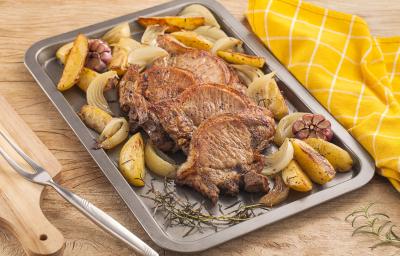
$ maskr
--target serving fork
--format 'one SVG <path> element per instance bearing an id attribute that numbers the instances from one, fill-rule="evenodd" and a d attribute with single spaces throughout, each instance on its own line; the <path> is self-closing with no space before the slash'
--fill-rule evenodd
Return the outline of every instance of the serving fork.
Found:
<path id="1" fill-rule="evenodd" d="M 54 181 L 47 171 L 27 155 L 17 144 L 12 141 L 0 130 L 0 134 L 11 147 L 33 168 L 34 173 L 28 172 L 22 167 L 0 147 L 0 153 L 14 170 L 27 180 L 38 184 L 50 186 L 58 192 L 61 196 L 75 207 L 96 224 L 103 229 L 127 244 L 129 246 L 142 255 L 151 256 L 158 256 L 159 254 L 118 222 L 110 216 L 89 202 L 64 188 Z"/>

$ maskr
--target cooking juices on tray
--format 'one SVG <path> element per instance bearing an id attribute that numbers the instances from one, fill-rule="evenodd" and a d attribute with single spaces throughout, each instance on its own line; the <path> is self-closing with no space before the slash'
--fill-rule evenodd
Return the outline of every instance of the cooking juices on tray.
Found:
<path id="1" fill-rule="evenodd" d="M 83 106 L 78 114 L 86 125 L 100 134 L 96 146 L 100 148 L 110 149 L 124 142 L 119 159 L 119 169 L 129 183 L 135 186 L 144 186 L 145 164 L 150 170 L 159 175 L 174 179 L 175 183 L 191 187 L 216 204 L 220 193 L 236 196 L 241 190 L 260 194 L 260 207 L 271 207 L 282 202 L 287 198 L 290 189 L 302 192 L 311 191 L 313 183 L 324 184 L 335 178 L 336 171 L 349 171 L 353 165 L 352 159 L 346 151 L 330 142 L 333 135 L 329 122 L 322 115 L 303 113 L 289 113 L 288 107 L 274 79 L 275 72 L 265 74 L 261 69 L 265 63 L 264 58 L 245 54 L 240 40 L 226 35 L 210 11 L 202 5 L 194 4 L 183 9 L 178 16 L 154 17 L 141 17 L 136 21 L 146 28 L 140 42 L 131 39 L 129 23 L 123 23 L 113 28 L 100 38 L 89 39 L 80 33 L 74 42 L 62 46 L 55 55 L 64 65 L 64 72 L 57 87 L 62 92 L 77 84 L 86 95 L 88 105 Z M 118 90 L 122 117 L 115 117 L 103 95 L 105 90 Z M 188 157 L 180 166 L 165 154 L 180 151 Z M 139 130 L 148 135 L 145 146 Z M 267 148 L 275 152 L 264 155 Z M 129 139 L 129 131 L 135 134 Z M 275 186 L 269 188 L 272 179 Z M 274 144 L 280 148 L 274 151 Z"/>

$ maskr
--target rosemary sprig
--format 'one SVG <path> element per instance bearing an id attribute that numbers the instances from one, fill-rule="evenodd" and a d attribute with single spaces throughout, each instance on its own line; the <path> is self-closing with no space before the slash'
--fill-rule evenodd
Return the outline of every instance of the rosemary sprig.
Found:
<path id="1" fill-rule="evenodd" d="M 377 242 L 369 247 L 373 250 L 381 246 L 392 246 L 400 248 L 400 237 L 393 230 L 396 225 L 392 223 L 389 216 L 387 214 L 379 212 L 372 212 L 371 208 L 375 205 L 375 203 L 371 203 L 366 206 L 354 211 L 345 218 L 345 221 L 350 223 L 354 229 L 352 235 L 353 236 L 359 234 L 368 234 L 374 236 Z"/>
<path id="2" fill-rule="evenodd" d="M 171 188 L 170 183 L 166 178 L 162 191 L 157 190 L 151 182 L 149 189 L 143 197 L 153 201 L 154 205 L 153 210 L 153 214 L 162 213 L 165 220 L 164 224 L 166 228 L 179 225 L 189 227 L 189 230 L 182 236 L 185 237 L 191 234 L 195 231 L 202 233 L 205 228 L 212 228 L 216 231 L 223 226 L 231 226 L 262 214 L 262 212 L 256 213 L 255 209 L 270 210 L 265 205 L 261 204 L 244 205 L 242 201 L 238 201 L 222 210 L 222 205 L 218 205 L 220 215 L 214 215 L 204 206 L 204 202 L 190 202 L 187 197 L 183 198 L 179 197 Z M 229 209 L 234 209 L 226 213 L 224 211 Z"/>

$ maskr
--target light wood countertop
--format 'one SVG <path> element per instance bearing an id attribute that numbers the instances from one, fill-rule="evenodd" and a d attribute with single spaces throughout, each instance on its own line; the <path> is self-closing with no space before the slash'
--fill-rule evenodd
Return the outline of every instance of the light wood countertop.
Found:
<path id="1" fill-rule="evenodd" d="M 4 96 L 62 164 L 61 184 L 87 199 L 110 214 L 159 251 L 161 255 L 178 255 L 158 248 L 149 238 L 65 122 L 25 68 L 23 62 L 24 53 L 31 44 L 42 39 L 159 4 L 165 0 L 130 1 L 126 0 L 107 1 L 103 0 L 94 1 L 80 0 L 48 0 L 34 1 L 22 0 L 16 1 L 0 0 L 0 94 Z M 308 255 L 392 255 L 400 252 L 390 248 L 380 248 L 373 251 L 369 248 L 373 243 L 372 237 L 364 236 L 351 237 L 352 227 L 343 220 L 351 211 L 370 202 L 379 202 L 378 208 L 391 215 L 392 219 L 400 226 L 400 196 L 382 177 L 375 177 L 370 183 L 361 189 L 269 226 L 205 252 L 200 255 Z M 42 208 L 52 223 L 61 230 L 67 240 L 66 244 L 65 255 L 83 256 L 130 255 L 135 254 L 121 242 L 103 232 L 51 190 L 46 190 L 43 199 Z M 367 0 L 311 0 L 311 2 L 337 10 L 357 14 L 365 18 L 369 24 L 373 34 L 387 36 L 400 34 L 400 1 L 386 0 L 375 1 Z M 0 230 L 0 255 L 7 256 L 24 255 L 21 247 L 13 236 Z M 243 22 L 247 4 L 246 0 L 219 0 L 227 9 Z"/>

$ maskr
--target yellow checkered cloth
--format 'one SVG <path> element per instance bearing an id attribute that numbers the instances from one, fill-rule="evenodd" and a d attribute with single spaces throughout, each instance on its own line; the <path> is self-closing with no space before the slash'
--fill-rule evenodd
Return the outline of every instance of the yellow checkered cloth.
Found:
<path id="1" fill-rule="evenodd" d="M 298 0 L 249 0 L 247 17 L 252 29 L 256 34 L 273 53 L 296 77 L 314 96 L 325 108 L 329 110 L 341 124 L 345 126 L 373 157 L 378 168 L 378 172 L 387 178 L 400 193 L 400 37 L 380 38 L 371 36 L 367 23 L 360 17 L 323 8 Z"/>

